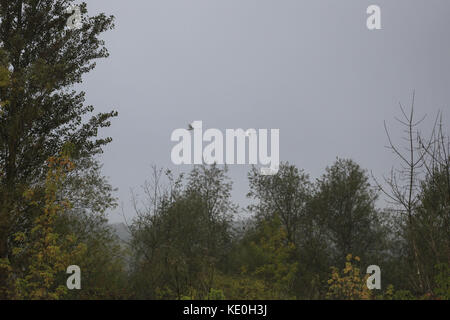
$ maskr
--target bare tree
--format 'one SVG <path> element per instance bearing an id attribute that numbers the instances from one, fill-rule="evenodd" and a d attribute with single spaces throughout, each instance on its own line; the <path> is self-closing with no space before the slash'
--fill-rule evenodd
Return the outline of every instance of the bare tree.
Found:
<path id="1" fill-rule="evenodd" d="M 406 237 L 412 248 L 415 268 L 417 272 L 417 277 L 412 277 L 412 283 L 422 291 L 425 289 L 425 283 L 422 274 L 418 250 L 415 238 L 412 234 L 411 229 L 414 214 L 420 202 L 420 183 L 424 165 L 425 154 L 424 150 L 431 150 L 433 139 L 429 138 L 427 143 L 422 146 L 418 141 L 425 141 L 420 138 L 419 126 L 426 117 L 426 115 L 419 120 L 415 119 L 414 111 L 415 93 L 413 93 L 410 110 L 408 113 L 400 102 L 399 105 L 403 118 L 395 118 L 403 128 L 405 145 L 396 145 L 393 141 L 385 121 L 384 126 L 389 143 L 387 148 L 399 158 L 400 164 L 398 168 L 392 168 L 389 177 L 383 177 L 385 183 L 385 187 L 374 178 L 380 190 L 387 196 L 389 204 L 390 202 L 402 216 L 406 216 L 407 221 L 406 228 Z M 418 283 L 414 280 L 418 278 Z"/>

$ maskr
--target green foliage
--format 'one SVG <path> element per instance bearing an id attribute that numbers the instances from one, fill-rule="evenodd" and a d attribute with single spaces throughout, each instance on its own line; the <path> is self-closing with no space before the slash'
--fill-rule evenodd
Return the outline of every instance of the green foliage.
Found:
<path id="1" fill-rule="evenodd" d="M 436 295 L 438 299 L 446 300 L 450 300 L 450 268 L 448 264 L 441 264 L 436 266 L 438 273 L 435 278 L 436 285 L 435 294 Z"/>
<path id="2" fill-rule="evenodd" d="M 75 235 L 71 234 L 61 235 L 55 229 L 56 221 L 70 206 L 69 202 L 58 197 L 58 193 L 67 173 L 73 169 L 73 165 L 66 155 L 58 158 L 50 158 L 44 193 L 45 202 L 41 205 L 40 197 L 36 197 L 35 190 L 29 190 L 24 197 L 39 210 L 28 235 L 20 231 L 14 235 L 15 246 L 12 251 L 15 258 L 22 257 L 27 260 L 26 268 L 21 272 L 14 271 L 14 283 L 9 283 L 12 287 L 8 297 L 15 299 L 63 299 L 67 293 L 65 282 L 58 281 L 69 265 L 83 255 L 87 247 L 82 243 L 77 244 Z"/>
<path id="3" fill-rule="evenodd" d="M 353 257 L 350 253 L 346 257 L 345 267 L 340 274 L 338 268 L 332 267 L 331 277 L 328 281 L 329 286 L 327 296 L 328 299 L 363 300 L 371 299 L 371 293 L 366 284 L 368 275 L 362 276 L 360 266 L 360 258 L 357 256 Z"/>
<path id="4" fill-rule="evenodd" d="M 113 27 L 113 18 L 102 14 L 92 17 L 87 16 L 86 4 L 80 5 L 83 16 L 83 27 L 78 30 L 67 30 L 66 25 L 68 16 L 66 10 L 73 0 L 23 0 L 19 1 L 2 1 L 0 7 L 0 99 L 1 103 L 0 126 L 0 258 L 5 258 L 12 253 L 8 246 L 15 232 L 25 232 L 33 222 L 23 217 L 32 216 L 28 211 L 34 210 L 26 205 L 25 192 L 34 185 L 44 184 L 46 176 L 45 163 L 49 158 L 57 156 L 69 142 L 73 146 L 71 156 L 75 164 L 102 152 L 102 147 L 112 140 L 108 138 L 97 138 L 98 130 L 110 125 L 110 118 L 115 116 L 116 112 L 102 113 L 88 118 L 94 107 L 84 105 L 84 93 L 73 90 L 73 85 L 80 83 L 83 75 L 94 68 L 96 59 L 108 57 L 108 53 L 99 35 Z"/>
<path id="5" fill-rule="evenodd" d="M 255 214 L 260 220 L 269 219 L 277 214 L 286 231 L 289 241 L 296 243 L 297 237 L 301 236 L 298 231 L 307 218 L 307 212 L 306 207 L 311 195 L 311 186 L 308 175 L 287 162 L 280 165 L 279 171 L 276 175 L 270 176 L 264 176 L 260 174 L 257 168 L 253 167 L 248 176 L 250 188 L 250 191 L 246 197 L 257 199 L 257 203 L 249 206 L 249 210 Z"/>
<path id="6" fill-rule="evenodd" d="M 180 299 L 184 297 L 205 297 L 211 290 L 218 265 L 223 260 L 230 241 L 229 222 L 233 207 L 229 200 L 229 185 L 226 181 L 225 171 L 214 166 L 207 168 L 195 168 L 186 181 L 181 177 L 174 179 L 168 172 L 168 179 L 170 183 L 168 190 L 159 196 L 149 199 L 148 211 L 139 212 L 139 216 L 132 225 L 132 248 L 134 255 L 133 269 L 134 279 L 134 291 L 137 298 L 156 299 Z M 159 185 L 153 185 L 154 190 L 159 190 Z M 155 194 L 151 191 L 149 195 Z"/>
<path id="7" fill-rule="evenodd" d="M 99 35 L 113 27 L 113 18 L 104 15 L 88 16 L 85 2 L 80 6 L 83 17 L 81 29 L 70 30 L 65 27 L 69 15 L 65 10 L 75 1 L 71 0 L 15 1 L 1 1 L 0 10 L 0 254 L 1 268 L 9 272 L 0 274 L 0 299 L 10 293 L 11 275 L 16 285 L 15 297 L 30 298 L 59 298 L 64 296 L 64 290 L 54 288 L 56 283 L 66 283 L 60 275 L 64 264 L 67 268 L 66 245 L 76 252 L 69 260 L 73 261 L 85 251 L 76 230 L 63 230 L 59 221 L 70 212 L 103 212 L 114 205 L 110 186 L 98 175 L 99 171 L 94 158 L 111 139 L 98 137 L 99 128 L 110 126 L 110 119 L 115 116 L 116 112 L 102 113 L 89 117 L 94 107 L 85 105 L 85 93 L 74 91 L 74 85 L 82 82 L 82 77 L 95 67 L 95 60 L 108 57 L 108 53 Z M 69 155 L 76 168 L 68 173 L 63 185 L 52 181 L 56 176 L 49 178 L 46 163 L 48 159 L 55 159 L 61 155 Z M 58 201 L 63 198 L 67 199 L 66 204 Z"/>
<path id="8" fill-rule="evenodd" d="M 190 290 L 191 294 L 190 296 L 183 296 L 179 299 L 182 300 L 225 300 L 225 298 L 224 294 L 222 290 L 217 290 L 213 288 L 211 288 L 209 292 L 205 295 L 207 296 L 199 296 L 198 297 L 197 292 L 194 288 Z"/>
<path id="9" fill-rule="evenodd" d="M 206 298 L 206 300 L 225 300 L 225 298 L 224 294 L 222 290 L 218 290 L 211 288 L 210 292 L 209 293 Z"/>
<path id="10" fill-rule="evenodd" d="M 225 299 L 242 300 L 264 300 L 273 299 L 273 296 L 269 288 L 268 289 L 266 283 L 264 280 L 253 277 L 247 274 L 241 272 L 240 274 L 232 274 L 228 275 L 222 274 L 217 274 L 214 280 L 214 287 L 219 288 L 223 292 Z"/>
<path id="11" fill-rule="evenodd" d="M 264 221 L 262 225 L 258 241 L 251 243 L 251 248 L 261 263 L 253 271 L 244 266 L 245 273 L 250 273 L 252 277 L 258 278 L 263 280 L 272 297 L 276 299 L 291 298 L 290 293 L 292 290 L 294 278 L 299 264 L 295 260 L 295 253 L 296 249 L 294 244 L 288 239 L 286 230 L 282 226 L 279 218 L 277 215 L 269 221 Z"/>
<path id="12" fill-rule="evenodd" d="M 450 220 L 450 189 L 448 177 L 449 171 L 448 166 L 439 166 L 422 181 L 421 187 L 420 200 L 420 204 L 415 211 L 413 218 L 404 222 L 408 227 L 409 232 L 407 235 L 408 239 L 414 238 L 416 245 L 417 259 L 419 266 L 423 283 L 425 283 L 424 289 L 421 293 L 425 292 L 431 295 L 436 294 L 433 289 L 437 286 L 436 280 L 439 276 L 439 272 L 443 273 L 445 265 L 448 266 L 450 247 L 450 229 L 448 223 Z M 439 277 L 441 285 L 443 279 Z"/>
<path id="13" fill-rule="evenodd" d="M 318 224 L 324 226 L 327 242 L 332 243 L 336 249 L 332 252 L 333 264 L 344 264 L 343 258 L 350 252 L 361 257 L 364 261 L 379 260 L 385 231 L 382 225 L 381 216 L 374 207 L 377 195 L 370 186 L 366 172 L 357 164 L 351 160 L 338 159 L 331 167 L 326 168 L 326 172 L 317 183 L 317 190 L 311 206 L 317 218 Z"/>
<path id="14" fill-rule="evenodd" d="M 68 234 L 72 233 L 77 235 L 76 239 L 77 243 L 84 243 L 86 246 L 86 251 L 77 259 L 72 261 L 72 264 L 78 265 L 82 271 L 82 281 L 83 285 L 82 290 L 72 290 L 68 292 L 67 299 L 123 299 L 129 297 L 127 285 L 127 270 L 126 261 L 127 255 L 119 240 L 112 229 L 108 226 L 106 217 L 101 214 L 81 214 L 77 212 L 69 211 L 57 221 L 56 230 L 62 234 Z"/>

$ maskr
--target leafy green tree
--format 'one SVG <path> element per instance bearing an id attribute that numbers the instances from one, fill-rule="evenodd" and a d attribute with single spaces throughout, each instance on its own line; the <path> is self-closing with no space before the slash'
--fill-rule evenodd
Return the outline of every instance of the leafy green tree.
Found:
<path id="1" fill-rule="evenodd" d="M 82 14 L 81 29 L 67 29 L 67 21 L 70 15 L 66 10 L 75 1 L 69 0 L 1 0 L 0 5 L 0 194 L 0 258 L 7 259 L 11 254 L 10 245 L 14 233 L 26 231 L 33 222 L 27 212 L 31 210 L 23 196 L 30 186 L 44 183 L 46 173 L 44 169 L 46 160 L 58 155 L 66 144 L 72 145 L 71 155 L 76 166 L 81 161 L 101 152 L 104 145 L 110 142 L 110 138 L 96 138 L 99 128 L 109 126 L 111 117 L 116 116 L 115 112 L 97 114 L 85 122 L 86 117 L 93 111 L 93 107 L 85 105 L 84 92 L 77 92 L 72 86 L 82 81 L 82 76 L 94 68 L 96 59 L 108 57 L 108 53 L 99 35 L 113 27 L 113 18 L 101 14 L 91 17 L 87 16 L 87 7 L 85 3 L 79 5 Z M 4 280 L 0 275 L 0 287 Z"/>
<path id="2" fill-rule="evenodd" d="M 255 168 L 249 173 L 250 192 L 248 196 L 257 202 L 248 207 L 258 220 L 271 219 L 277 213 L 281 222 L 287 233 L 287 238 L 296 246 L 296 257 L 298 261 L 297 273 L 295 281 L 295 291 L 297 296 L 310 299 L 319 297 L 324 294 L 322 289 L 328 276 L 328 255 L 324 227 L 317 218 L 311 205 L 314 189 L 307 174 L 287 162 L 280 165 L 278 174 L 273 176 L 261 176 Z"/>
<path id="3" fill-rule="evenodd" d="M 219 264 L 224 264 L 231 244 L 230 228 L 234 215 L 237 211 L 237 206 L 231 200 L 232 183 L 227 175 L 228 167 L 220 168 L 215 164 L 210 166 L 196 166 L 190 173 L 187 179 L 185 194 L 188 196 L 198 197 L 201 201 L 205 211 L 206 217 L 206 234 L 208 246 L 208 255 L 215 255 L 218 260 Z"/>
<path id="4" fill-rule="evenodd" d="M 427 293 L 434 294 L 434 290 L 437 286 L 435 279 L 438 275 L 439 270 L 435 266 L 450 265 L 450 193 L 448 176 L 449 172 L 448 166 L 439 166 L 421 182 L 421 191 L 419 196 L 420 202 L 411 221 L 410 227 L 408 228 L 415 239 L 422 279 L 426 285 Z"/>
<path id="5" fill-rule="evenodd" d="M 109 125 L 109 120 L 116 112 L 99 114 L 84 123 L 83 118 L 93 111 L 93 107 L 84 105 L 84 93 L 75 91 L 72 86 L 82 81 L 82 76 L 95 67 L 94 59 L 107 57 L 108 54 L 99 35 L 113 26 L 112 22 L 113 18 L 101 14 L 94 17 L 87 17 L 86 3 L 80 6 L 83 16 L 81 29 L 68 29 L 66 25 L 69 14 L 65 11 L 73 1 L 67 0 L 5 0 L 0 2 L 0 56 L 2 80 L 0 91 L 0 99 L 2 106 L 0 117 L 0 226 L 0 257 L 5 258 L 9 255 L 8 238 L 14 230 L 14 224 L 26 208 L 22 205 L 24 191 L 31 185 L 45 181 L 44 165 L 47 159 L 58 154 L 69 141 L 73 145 L 72 156 L 75 162 L 101 152 L 102 148 L 110 139 L 96 139 L 98 129 Z"/>
<path id="6" fill-rule="evenodd" d="M 334 265 L 344 263 L 343 258 L 350 252 L 360 257 L 366 261 L 378 260 L 383 249 L 382 245 L 385 231 L 382 223 L 380 214 L 375 207 L 377 195 L 369 183 L 365 171 L 357 164 L 351 160 L 338 159 L 331 167 L 326 168 L 326 172 L 317 182 L 317 191 L 312 206 L 319 224 L 325 227 L 328 245 L 331 249 L 332 262 Z"/>
<path id="7" fill-rule="evenodd" d="M 230 214 L 234 207 L 231 203 L 229 193 L 230 187 L 226 179 L 225 171 L 214 166 L 194 169 L 185 181 L 183 176 L 175 179 L 168 173 L 169 187 L 164 191 L 159 193 L 160 187 L 158 183 L 160 175 L 156 172 L 153 186 L 146 190 L 149 200 L 142 211 L 138 211 L 138 217 L 131 226 L 132 234 L 132 247 L 134 255 L 132 274 L 134 284 L 133 288 L 137 298 L 154 298 L 173 299 L 206 297 L 211 291 L 219 263 L 224 259 L 230 240 L 229 226 Z"/>
<path id="8" fill-rule="evenodd" d="M 250 190 L 247 196 L 257 201 L 256 203 L 249 206 L 250 211 L 262 220 L 273 217 L 277 213 L 287 233 L 287 237 L 291 242 L 296 243 L 296 239 L 300 226 L 307 216 L 307 204 L 311 194 L 311 186 L 308 175 L 288 163 L 280 164 L 279 172 L 275 175 L 271 176 L 263 176 L 254 166 L 248 175 Z"/>
<path id="9" fill-rule="evenodd" d="M 450 276 L 449 272 L 450 260 L 450 137 L 445 130 L 443 115 L 439 113 L 431 138 L 427 143 L 419 134 L 418 141 L 419 148 L 423 157 L 422 165 L 425 169 L 425 175 L 421 182 L 418 195 L 419 203 L 411 220 L 405 222 L 411 224 L 410 228 L 406 228 L 416 240 L 417 252 L 423 282 L 425 283 L 428 295 L 449 298 L 448 285 Z"/>

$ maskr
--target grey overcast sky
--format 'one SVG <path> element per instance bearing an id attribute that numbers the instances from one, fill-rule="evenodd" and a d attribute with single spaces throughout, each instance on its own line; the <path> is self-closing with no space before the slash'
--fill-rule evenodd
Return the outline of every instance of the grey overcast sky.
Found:
<path id="1" fill-rule="evenodd" d="M 130 204 L 130 188 L 138 188 L 150 175 L 152 164 L 178 170 L 189 170 L 189 166 L 175 167 L 169 157 L 174 143 L 170 141 L 171 132 L 195 120 L 203 120 L 203 129 L 252 128 L 280 128 L 280 159 L 304 168 L 314 180 L 338 157 L 352 158 L 379 177 L 388 172 L 395 163 L 393 155 L 384 147 L 387 141 L 382 122 L 387 120 L 395 140 L 399 141 L 401 132 L 393 117 L 401 115 L 397 103 L 410 104 L 412 93 L 416 89 L 416 110 L 418 115 L 429 114 L 423 130 L 429 129 L 438 110 L 443 110 L 448 130 L 450 115 L 450 0 L 137 0 L 90 0 L 87 5 L 91 15 L 98 12 L 116 15 L 116 29 L 105 34 L 104 38 L 111 54 L 110 58 L 100 61 L 96 69 L 85 77 L 83 88 L 87 93 L 87 102 L 94 105 L 97 111 L 119 110 L 119 116 L 104 133 L 114 139 L 103 154 L 104 172 L 119 190 L 117 194 L 128 218 L 133 216 Z M 230 166 L 230 176 L 234 182 L 233 198 L 238 204 L 245 205 L 248 165 Z M 382 30 L 369 31 L 366 26 L 366 8 L 374 3 L 381 7 Z M 119 210 L 109 215 L 112 222 L 123 221 Z"/>

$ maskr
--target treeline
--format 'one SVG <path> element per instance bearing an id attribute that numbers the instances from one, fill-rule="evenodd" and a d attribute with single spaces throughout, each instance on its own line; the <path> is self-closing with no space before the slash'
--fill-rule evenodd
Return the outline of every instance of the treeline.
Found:
<path id="1" fill-rule="evenodd" d="M 450 299 L 450 170 L 450 139 L 446 133 L 442 114 L 438 114 L 433 130 L 426 140 L 419 129 L 420 121 L 414 120 L 414 100 L 409 114 L 401 105 L 403 119 L 397 119 L 405 132 L 404 145 L 395 145 L 386 126 L 389 149 L 399 158 L 399 164 L 382 183 L 350 159 L 338 159 L 314 182 L 304 171 L 288 163 L 283 163 L 277 175 L 263 176 L 254 166 L 248 175 L 249 187 L 248 197 L 252 204 L 246 208 L 251 217 L 243 221 L 230 197 L 232 185 L 226 174 L 228 168 L 216 166 L 197 166 L 186 176 L 174 177 L 170 171 L 154 170 L 152 179 L 142 187 L 146 198 L 135 201 L 137 217 L 130 226 L 130 286 L 133 298 L 142 299 Z M 381 271 L 381 289 L 369 290 L 366 281 L 369 276 L 366 272 L 368 265 L 378 266 Z M 386 208 L 379 207 L 387 202 Z"/>
<path id="2" fill-rule="evenodd" d="M 254 203 L 247 208 L 252 217 L 237 224 L 235 219 L 237 210 L 230 198 L 231 183 L 226 176 L 226 168 L 198 166 L 188 176 L 175 179 L 169 171 L 166 186 L 161 183 L 162 171 L 155 170 L 153 180 L 144 187 L 147 201 L 137 210 L 138 216 L 131 225 L 131 282 L 133 297 L 141 299 L 449 299 L 449 236 L 448 219 L 450 214 L 448 169 L 449 157 L 442 166 L 438 165 L 420 181 L 416 202 L 411 216 L 400 208 L 379 209 L 376 205 L 380 187 L 370 185 L 368 173 L 352 160 L 338 159 L 313 183 L 305 172 L 288 163 L 281 164 L 279 173 L 274 176 L 262 176 L 255 167 L 248 173 L 250 189 L 248 196 Z M 368 290 L 366 268 L 370 265 L 378 265 L 381 270 L 382 290 Z"/>
<path id="3" fill-rule="evenodd" d="M 450 293 L 450 170 L 450 138 L 445 132 L 443 116 L 439 113 L 429 138 L 425 140 L 418 127 L 421 122 L 414 119 L 414 100 L 409 114 L 401 107 L 404 118 L 398 120 L 405 132 L 405 145 L 395 145 L 386 126 L 389 149 L 399 158 L 399 164 L 382 183 L 350 159 L 337 159 L 316 181 L 312 181 L 306 172 L 289 163 L 283 163 L 275 176 L 263 176 L 255 166 L 248 174 L 249 188 L 248 197 L 251 203 L 246 210 L 250 217 L 244 220 L 231 199 L 232 184 L 227 175 L 227 168 L 218 166 L 197 166 L 187 175 L 174 176 L 172 172 L 154 169 L 152 179 L 143 186 L 145 198 L 134 198 L 136 217 L 131 224 L 129 284 L 133 298 L 142 299 L 450 299 Z M 366 272 L 368 265 L 378 266 L 381 271 L 381 289 L 369 290 L 366 281 L 369 276 Z M 387 202 L 386 208 L 379 208 Z"/>
<path id="4" fill-rule="evenodd" d="M 449 299 L 449 216 L 448 161 L 421 180 L 417 201 L 411 217 L 399 208 L 380 209 L 376 206 L 379 187 L 370 185 L 368 173 L 352 160 L 338 159 L 313 183 L 304 171 L 288 163 L 282 164 L 277 175 L 263 177 L 255 167 L 248 174 L 250 189 L 248 195 L 253 204 L 248 207 L 251 218 L 240 219 L 239 210 L 231 200 L 231 182 L 226 175 L 227 167 L 197 166 L 187 175 L 174 176 L 170 171 L 154 169 L 152 180 L 143 186 L 144 198 L 134 197 L 136 216 L 129 226 L 131 241 L 122 243 L 107 224 L 104 209 L 114 205 L 115 199 L 101 196 L 112 188 L 102 179 L 95 178 L 97 171 L 88 179 L 77 177 L 76 190 L 97 191 L 89 194 L 82 192 L 84 208 L 71 196 L 73 164 L 66 156 L 50 159 L 42 195 L 30 191 L 26 196 L 35 218 L 28 228 L 10 235 L 11 252 L 7 259 L 2 259 L 2 297 L 9 299 Z M 65 268 L 74 264 L 80 266 L 82 273 L 82 290 L 67 290 Z M 382 290 L 369 290 L 366 285 L 366 269 L 369 264 L 381 267 Z"/>

